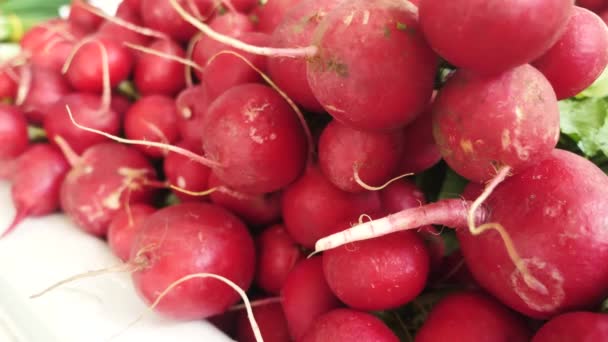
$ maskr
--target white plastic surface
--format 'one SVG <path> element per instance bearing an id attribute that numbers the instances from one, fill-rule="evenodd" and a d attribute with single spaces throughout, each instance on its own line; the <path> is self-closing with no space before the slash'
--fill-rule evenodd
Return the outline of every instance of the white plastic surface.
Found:
<path id="1" fill-rule="evenodd" d="M 113 273 L 81 280 L 57 289 L 37 299 L 30 299 L 29 296 L 58 281 L 73 275 L 118 264 L 119 260 L 113 256 L 105 243 L 80 231 L 63 215 L 56 214 L 40 219 L 27 219 L 9 236 L 0 241 L 0 342 L 7 342 L 168 342 L 222 342 L 231 340 L 206 321 L 178 322 L 166 320 L 149 311 L 135 293 L 128 274 Z M 10 198 L 9 184 L 0 180 L 0 232 L 9 224 L 14 213 Z M 146 313 L 141 321 L 127 329 L 130 323 L 142 314 Z"/>

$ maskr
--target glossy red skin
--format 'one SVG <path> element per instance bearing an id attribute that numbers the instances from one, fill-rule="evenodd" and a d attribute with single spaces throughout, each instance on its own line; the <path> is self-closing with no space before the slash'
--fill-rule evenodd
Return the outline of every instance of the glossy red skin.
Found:
<path id="1" fill-rule="evenodd" d="M 134 70 L 134 83 L 139 92 L 144 96 L 153 94 L 173 96 L 180 92 L 186 86 L 185 75 L 185 67 L 181 63 L 164 58 L 145 53 L 140 53 L 136 59 Z M 180 45 L 170 40 L 165 39 L 163 40 L 157 40 L 151 43 L 148 48 L 159 51 L 165 54 L 176 56 L 181 58 L 185 58 L 185 51 Z"/>
<path id="2" fill-rule="evenodd" d="M 60 151 L 55 147 L 49 144 L 34 144 L 24 152 L 18 160 L 11 189 L 12 200 L 18 214 L 22 212 L 29 216 L 40 216 L 49 214 L 58 210 L 60 205 L 59 196 L 61 185 L 66 175 L 70 169 L 70 166 Z"/>
<path id="3" fill-rule="evenodd" d="M 108 39 L 112 39 L 122 44 L 122 43 L 126 42 L 137 45 L 144 46 L 150 42 L 152 38 L 138 33 L 115 23 L 107 21 L 100 26 L 96 35 L 107 37 Z M 137 10 L 133 10 L 123 2 L 117 9 L 116 17 L 140 27 L 144 26 L 143 22 Z"/>
<path id="4" fill-rule="evenodd" d="M 309 46 L 312 42 L 313 33 L 319 24 L 340 1 L 336 0 L 302 0 L 296 6 L 289 9 L 272 34 L 272 47 L 289 48 L 300 46 Z M 269 75 L 288 96 L 297 103 L 308 110 L 315 112 L 324 112 L 323 108 L 312 92 L 308 83 L 306 71 L 307 65 L 306 58 L 271 57 L 268 62 L 268 69 Z"/>
<path id="5" fill-rule="evenodd" d="M 294 111 L 280 95 L 270 87 L 259 84 L 245 84 L 232 88 L 225 92 L 212 103 L 203 119 L 203 148 L 210 159 L 219 162 L 221 166 L 214 168 L 214 174 L 228 186 L 238 191 L 254 194 L 270 193 L 282 189 L 297 179 L 304 170 L 307 156 L 307 145 L 304 131 Z"/>
<path id="6" fill-rule="evenodd" d="M 399 180 L 401 181 L 396 181 L 390 184 L 385 188 L 379 191 L 381 201 L 384 210 L 390 213 L 395 213 L 402 210 L 420 206 L 427 203 L 424 193 L 410 180 Z"/>
<path id="7" fill-rule="evenodd" d="M 258 256 L 258 261 L 256 273 L 255 283 L 268 294 L 279 295 L 289 273 L 298 262 L 302 260 L 305 256 L 303 252 L 298 245 L 289 235 L 282 224 L 278 224 L 267 228 L 256 238 L 256 245 Z"/>
<path id="8" fill-rule="evenodd" d="M 281 217 L 281 192 L 254 195 L 239 192 L 231 189 L 212 172 L 209 178 L 209 188 L 218 188 L 218 190 L 212 193 L 210 196 L 212 202 L 218 204 L 234 213 L 250 225 L 254 227 L 258 227 L 267 225 L 278 222 Z"/>
<path id="9" fill-rule="evenodd" d="M 290 342 L 291 340 L 288 329 L 287 322 L 280 303 L 273 303 L 264 305 L 253 307 L 253 313 L 259 327 L 262 336 L 265 342 Z M 237 337 L 239 342 L 257 342 L 253 333 L 250 323 L 244 310 L 241 310 L 237 318 Z"/>
<path id="10" fill-rule="evenodd" d="M 24 112 L 29 122 L 36 124 L 42 124 L 51 106 L 71 92 L 71 87 L 64 77 L 57 71 L 50 69 L 31 65 L 31 71 L 32 75 L 31 84 L 22 104 L 21 108 Z M 26 70 L 22 69 L 22 78 Z"/>
<path id="11" fill-rule="evenodd" d="M 415 342 L 425 342 L 448 341 L 460 342 L 479 341 L 506 342 L 526 342 L 530 340 L 531 334 L 522 319 L 492 298 L 484 294 L 473 292 L 459 292 L 443 298 L 432 310 L 426 321 L 415 337 Z"/>
<path id="12" fill-rule="evenodd" d="M 429 271 L 429 254 L 423 240 L 413 232 L 398 232 L 373 239 L 357 242 L 326 251 L 323 255 L 323 268 L 326 280 L 333 293 L 343 302 L 351 308 L 366 311 L 379 311 L 393 309 L 408 303 L 420 294 L 425 286 Z"/>
<path id="13" fill-rule="evenodd" d="M 262 3 L 258 2 L 258 6 L 252 12 L 256 19 L 256 30 L 263 33 L 272 34 L 276 27 L 279 25 L 285 14 L 288 10 L 302 1 L 303 0 L 275 0 Z"/>
<path id="14" fill-rule="evenodd" d="M 282 211 L 286 229 L 296 242 L 308 248 L 312 248 L 317 240 L 334 232 L 336 226 L 344 221 L 357 218 L 362 214 L 370 214 L 378 212 L 381 208 L 380 198 L 377 192 L 369 192 L 357 194 L 344 192 L 332 185 L 322 174 L 317 167 L 311 167 L 293 184 L 285 190 L 282 200 Z"/>
<path id="15" fill-rule="evenodd" d="M 497 76 L 487 77 L 479 76 L 467 71 L 457 71 L 442 88 L 433 104 L 433 114 L 434 136 L 445 161 L 456 172 L 469 180 L 481 183 L 495 176 L 497 167 L 505 165 L 512 167 L 514 174 L 548 156 L 557 143 L 559 136 L 559 111 L 555 94 L 550 84 L 542 74 L 530 65 L 523 65 Z"/>
<path id="16" fill-rule="evenodd" d="M 112 96 L 111 102 L 111 106 L 112 110 L 116 112 L 117 112 L 122 118 L 131 106 L 132 104 L 130 100 L 126 97 L 123 95 L 119 93 L 113 93 Z"/>
<path id="17" fill-rule="evenodd" d="M 96 95 L 85 93 L 73 93 L 62 98 L 50 108 L 44 122 L 44 128 L 50 141 L 55 144 L 55 137 L 59 136 L 64 139 L 77 154 L 80 154 L 90 147 L 96 144 L 109 141 L 109 139 L 101 135 L 83 130 L 73 124 L 65 106 L 69 106 L 75 120 L 80 124 L 90 128 L 97 129 L 110 134 L 116 135 L 120 134 L 121 116 L 113 110 L 100 110 L 101 102 L 101 97 Z"/>
<path id="18" fill-rule="evenodd" d="M 556 149 L 546 159 L 511 177 L 498 186 L 484 203 L 488 210 L 487 222 L 500 222 L 510 236 L 519 254 L 532 273 L 548 289 L 548 295 L 544 295 L 526 285 L 507 254 L 502 240 L 495 231 L 473 237 L 464 229 L 456 231 L 467 264 L 479 284 L 502 302 L 525 315 L 535 318 L 548 318 L 564 312 L 593 307 L 607 295 L 608 270 L 601 265 L 608 256 L 608 236 L 605 232 L 605 213 L 608 209 L 608 198 L 605 193 L 608 183 L 608 178 L 599 168 L 589 161 L 572 153 Z"/>
<path id="19" fill-rule="evenodd" d="M 0 98 L 5 99 L 14 99 L 17 94 L 18 84 L 20 76 L 19 75 L 19 69 L 15 67 L 11 68 L 7 66 L 0 70 Z"/>
<path id="20" fill-rule="evenodd" d="M 102 50 L 97 42 L 99 42 L 105 47 L 108 57 L 108 63 L 110 78 L 110 84 L 112 88 L 128 78 L 132 70 L 134 58 L 132 52 L 120 42 L 103 35 L 99 35 L 92 41 L 85 44 L 76 52 L 68 70 L 66 76 L 71 85 L 76 89 L 83 92 L 90 92 L 101 93 L 103 90 L 103 67 Z"/>
<path id="21" fill-rule="evenodd" d="M 204 191 L 209 189 L 209 177 L 211 173 L 211 169 L 180 154 L 169 152 L 163 160 L 163 167 L 166 179 L 169 183 L 183 189 L 194 192 Z M 175 145 L 184 148 L 200 155 L 204 155 L 200 144 L 192 141 L 181 141 Z M 210 196 L 191 196 L 179 191 L 172 190 L 175 195 L 183 202 L 196 201 L 208 201 Z"/>
<path id="22" fill-rule="evenodd" d="M 87 10 L 82 4 L 83 0 L 73 0 L 70 8 L 70 12 L 67 20 L 85 30 L 88 32 L 92 32 L 98 29 L 104 20 L 105 19 Z M 91 6 L 97 8 L 90 4 L 87 6 Z"/>
<path id="23" fill-rule="evenodd" d="M 253 22 L 247 15 L 236 12 L 229 12 L 219 16 L 214 17 L 209 23 L 209 27 L 219 33 L 232 37 L 237 37 L 246 32 L 252 32 L 255 28 Z M 222 50 L 227 48 L 224 44 L 220 43 L 213 39 L 207 36 L 202 36 L 195 44 L 192 54 L 192 60 L 197 64 L 204 67 L 210 58 Z M 204 74 L 199 71 L 194 71 L 199 78 L 204 79 Z"/>
<path id="24" fill-rule="evenodd" d="M 219 55 L 207 64 L 203 71 L 202 80 L 213 97 L 217 97 L 227 90 L 235 86 L 242 84 L 259 82 L 263 81 L 261 75 L 241 59 L 233 55 Z M 237 37 L 240 41 L 257 46 L 269 46 L 270 36 L 266 34 L 257 32 L 243 32 Z M 248 53 L 226 46 L 221 48 L 221 51 L 226 50 L 235 52 L 242 56 L 263 72 L 266 72 L 267 57 Z"/>
<path id="25" fill-rule="evenodd" d="M 26 32 L 20 42 L 21 47 L 31 54 L 29 61 L 32 64 L 41 67 L 49 68 L 60 72 L 64 64 L 76 43 L 86 35 L 86 31 L 70 22 L 66 20 L 56 19 L 52 19 L 35 26 Z M 68 38 L 70 35 L 73 39 Z"/>
<path id="26" fill-rule="evenodd" d="M 433 125 L 431 111 L 425 111 L 403 129 L 403 150 L 398 173 L 403 174 L 412 173 L 417 174 L 426 171 L 438 163 L 442 158 L 441 153 L 433 137 Z"/>
<path id="27" fill-rule="evenodd" d="M 156 299 L 158 295 L 174 282 L 188 275 L 200 273 L 210 273 L 226 277 L 246 291 L 250 285 L 254 275 L 255 256 L 254 243 L 244 223 L 231 213 L 216 205 L 190 202 L 163 208 L 147 218 L 142 224 L 144 228 L 139 233 L 131 253 L 131 259 L 134 260 L 139 251 L 151 244 L 156 244 L 158 248 L 145 253 L 147 261 L 145 268 L 132 273 L 132 280 L 139 295 L 149 305 Z M 215 279 L 209 278 L 196 278 L 183 283 L 165 296 L 154 309 L 158 313 L 178 320 L 198 320 L 222 313 L 240 300 L 239 295 L 229 286 Z"/>
<path id="28" fill-rule="evenodd" d="M 200 143 L 202 142 L 203 118 L 205 115 L 209 106 L 215 98 L 211 96 L 206 86 L 201 84 L 187 88 L 180 92 L 175 101 L 178 115 L 178 129 L 183 140 L 191 140 Z"/>
<path id="29" fill-rule="evenodd" d="M 129 209 L 125 208 L 117 212 L 109 224 L 107 238 L 109 246 L 113 253 L 122 260 L 127 262 L 129 259 L 132 247 L 137 233 L 142 227 L 142 222 L 158 209 L 147 204 L 136 203 L 136 204 L 129 205 Z"/>
<path id="30" fill-rule="evenodd" d="M 198 32 L 196 28 L 187 22 L 177 13 L 168 0 L 140 0 L 140 13 L 144 26 L 154 30 L 162 32 L 168 35 L 173 39 L 179 42 L 187 42 L 194 34 Z M 192 15 L 193 11 L 189 8 L 187 1 L 183 0 L 178 0 L 178 4 Z M 209 5 L 211 2 L 207 0 L 194 0 L 197 5 Z M 208 14 L 207 10 L 201 10 L 201 14 L 204 16 Z"/>
<path id="31" fill-rule="evenodd" d="M 170 97 L 162 95 L 151 95 L 142 97 L 130 107 L 125 116 L 124 124 L 125 136 L 130 139 L 141 140 L 171 144 L 175 143 L 179 138 L 178 119 L 174 99 Z M 136 148 L 148 156 L 158 158 L 166 156 L 168 151 L 157 148 L 137 145 Z"/>
<path id="32" fill-rule="evenodd" d="M 544 74 L 551 84 L 559 100 L 571 97 L 582 91 L 592 84 L 606 67 L 608 60 L 608 27 L 598 15 L 586 9 L 576 6 L 569 20 L 564 33 L 560 37 L 556 44 L 538 59 L 533 62 L 534 66 Z"/>
<path id="33" fill-rule="evenodd" d="M 79 228 L 90 234 L 101 237 L 106 236 L 109 223 L 119 210 L 123 209 L 126 203 L 150 203 L 155 190 L 142 185 L 141 177 L 128 182 L 134 188 L 130 190 L 123 188 L 130 177 L 124 176 L 124 171 L 136 172 L 149 179 L 155 179 L 156 174 L 150 162 L 137 149 L 115 143 L 102 143 L 87 149 L 82 155 L 78 164 L 73 167 L 66 177 L 61 188 L 60 199 L 62 209 L 75 223 Z"/>
<path id="34" fill-rule="evenodd" d="M 373 186 L 380 186 L 387 182 L 396 174 L 402 154 L 403 146 L 403 133 L 399 130 L 388 132 L 375 132 L 355 130 L 334 120 L 325 127 L 318 143 L 318 153 L 319 165 L 323 173 L 331 183 L 343 191 L 352 192 L 359 192 L 368 191 L 356 182 L 354 176 L 356 169 L 359 176 L 364 183 Z"/>
<path id="35" fill-rule="evenodd" d="M 529 63 L 543 54 L 558 40 L 573 9 L 574 0 L 549 1 L 545 0 L 525 0 L 502 3 L 490 6 L 485 0 L 462 0 L 446 2 L 439 0 L 423 0 L 419 8 L 421 27 L 428 42 L 438 54 L 454 65 L 480 73 L 489 74 L 500 73 L 518 65 Z"/>
<path id="36" fill-rule="evenodd" d="M 397 0 L 384 0 L 372 2 L 365 0 L 345 1 L 333 10 L 323 21 L 315 32 L 313 44 L 319 47 L 320 51 L 314 58 L 310 59 L 307 68 L 307 77 L 311 90 L 324 109 L 336 119 L 349 126 L 363 130 L 388 130 L 402 127 L 414 120 L 431 99 L 438 60 L 426 43 L 418 27 L 415 7 L 408 2 Z"/>
<path id="37" fill-rule="evenodd" d="M 119 7 L 123 7 L 127 8 L 131 10 L 135 13 L 139 15 L 140 7 L 141 9 L 141 4 L 142 0 L 123 0 L 119 6 Z"/>
<path id="38" fill-rule="evenodd" d="M 322 314 L 335 308 L 342 306 L 340 302 L 331 291 L 324 277 L 322 267 L 322 258 L 318 256 L 303 260 L 296 265 L 288 275 L 284 283 L 281 293 L 283 309 L 287 320 L 291 337 L 296 341 L 308 330 L 315 319 Z"/>
<path id="39" fill-rule="evenodd" d="M 0 104 L 0 160 L 8 160 L 16 158 L 26 150 L 29 144 L 28 131 L 28 125 L 23 112 L 16 106 L 5 104 Z"/>
<path id="40" fill-rule="evenodd" d="M 395 334 L 378 318 L 370 314 L 363 312 L 350 309 L 335 309 L 317 318 L 303 337 L 297 340 L 299 342 L 323 342 L 327 341 L 338 342 L 363 341 L 386 342 L 398 342 L 399 340 Z"/>
<path id="41" fill-rule="evenodd" d="M 608 317 L 606 314 L 593 312 L 570 312 L 556 317 L 551 320 L 542 326 L 540 330 L 536 332 L 531 342 L 567 342 L 571 341 L 584 342 L 591 342 L 608 340 Z"/>

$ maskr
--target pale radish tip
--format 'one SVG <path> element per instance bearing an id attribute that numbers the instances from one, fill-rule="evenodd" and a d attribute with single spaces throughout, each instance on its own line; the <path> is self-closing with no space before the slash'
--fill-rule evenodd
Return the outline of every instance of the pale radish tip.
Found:
<path id="1" fill-rule="evenodd" d="M 356 166 L 358 165 L 353 165 L 353 177 L 356 183 L 364 189 L 366 190 L 373 191 L 379 191 L 384 189 L 394 182 L 400 179 L 410 176 L 414 175 L 414 173 L 408 173 L 400 175 L 391 179 L 382 185 L 380 186 L 375 186 L 369 185 L 363 181 L 360 177 L 359 172 L 358 173 L 359 167 Z"/>
<path id="2" fill-rule="evenodd" d="M 323 244 L 320 239 L 315 245 L 315 250 L 308 255 L 307 256 L 306 258 L 309 259 L 318 254 L 328 249 L 322 247 Z"/>
<path id="3" fill-rule="evenodd" d="M 3 239 L 16 229 L 16 227 L 28 216 L 28 212 L 29 210 L 18 207 L 16 211 L 15 215 L 11 223 L 6 229 L 0 236 L 0 239 Z"/>
<path id="4" fill-rule="evenodd" d="M 81 157 L 76 153 L 65 139 L 59 135 L 53 137 L 53 141 L 59 148 L 72 168 L 79 164 Z"/>

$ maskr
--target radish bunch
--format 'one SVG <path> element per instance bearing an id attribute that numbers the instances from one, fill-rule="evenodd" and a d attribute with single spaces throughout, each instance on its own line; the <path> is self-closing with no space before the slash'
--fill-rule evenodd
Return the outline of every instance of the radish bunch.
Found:
<path id="1" fill-rule="evenodd" d="M 23 54 L 5 64 L 0 72 L 0 95 L 10 103 L 0 106 L 0 161 L 2 177 L 12 181 L 16 216 L 10 232 L 25 218 L 63 210 L 81 230 L 105 240 L 130 273 L 139 296 L 155 311 L 177 320 L 209 319 L 241 341 L 447 341 L 530 341 L 539 320 L 552 319 L 533 340 L 547 341 L 556 334 L 577 334 L 578 329 L 587 329 L 589 338 L 605 338 L 605 318 L 592 312 L 608 294 L 608 271 L 603 265 L 608 256 L 608 177 L 589 160 L 557 147 L 560 136 L 559 100 L 572 97 L 592 84 L 608 64 L 608 28 L 596 13 L 608 4 L 567 0 L 503 1 L 490 6 L 482 0 L 350 0 L 228 0 L 124 0 L 113 17 L 81 0 L 74 0 L 69 18 L 48 21 L 32 28 L 22 40 Z M 447 168 L 470 183 L 460 197 L 427 202 L 432 192 L 404 178 L 412 173 L 431 176 Z M 28 138 L 29 131 L 44 131 L 43 138 Z M 455 234 L 443 231 L 441 226 L 457 229 Z M 440 291 L 449 285 L 455 293 Z"/>

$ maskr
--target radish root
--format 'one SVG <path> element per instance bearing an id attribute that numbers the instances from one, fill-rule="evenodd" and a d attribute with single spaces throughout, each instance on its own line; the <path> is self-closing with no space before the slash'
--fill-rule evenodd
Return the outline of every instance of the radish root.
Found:
<path id="1" fill-rule="evenodd" d="M 73 167 L 80 163 L 80 158 L 81 158 L 71 147 L 67 141 L 62 137 L 58 135 L 56 135 L 53 140 L 62 152 L 64 156 L 72 168 Z"/>
<path id="2" fill-rule="evenodd" d="M 31 65 L 25 65 L 21 70 L 19 82 L 15 102 L 16 105 L 21 106 L 24 102 L 28 95 L 32 85 L 33 74 Z"/>
<path id="3" fill-rule="evenodd" d="M 143 184 L 146 185 L 161 188 L 166 188 L 177 191 L 181 193 L 196 197 L 201 196 L 206 196 L 211 194 L 219 190 L 219 187 L 216 187 L 201 191 L 191 191 L 169 183 L 170 182 L 162 182 L 154 181 L 146 179 Z"/>
<path id="4" fill-rule="evenodd" d="M 269 297 L 271 298 L 266 298 L 254 301 L 251 302 L 250 305 L 252 308 L 266 305 L 275 303 L 279 303 L 283 300 L 282 299 L 281 297 Z M 228 311 L 238 311 L 244 309 L 247 307 L 244 303 L 242 304 L 235 305 L 228 309 Z"/>
<path id="5" fill-rule="evenodd" d="M 357 184 L 361 186 L 363 188 L 370 191 L 378 191 L 382 190 L 388 186 L 392 183 L 398 180 L 415 174 L 409 173 L 400 175 L 391 179 L 382 185 L 380 186 L 375 186 L 369 185 L 363 181 L 360 177 L 360 176 L 358 171 L 359 169 L 356 165 L 353 167 L 354 171 L 354 178 Z"/>
<path id="6" fill-rule="evenodd" d="M 195 68 L 197 70 L 202 71 L 202 67 L 195 63 L 189 59 L 183 58 L 170 54 L 162 52 L 157 50 L 126 42 L 125 41 L 124 45 L 132 49 L 159 57 L 175 61 L 185 65 L 189 67 Z"/>

